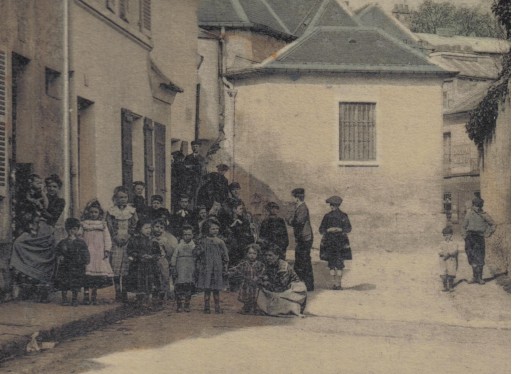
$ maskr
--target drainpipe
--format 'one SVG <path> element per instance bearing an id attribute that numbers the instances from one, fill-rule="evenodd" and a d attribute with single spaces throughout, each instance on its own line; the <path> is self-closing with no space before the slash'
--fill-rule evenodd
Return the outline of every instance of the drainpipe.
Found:
<path id="1" fill-rule="evenodd" d="M 224 101 L 224 131 L 229 147 L 229 152 L 232 159 L 231 180 L 235 180 L 235 125 L 236 103 L 236 97 L 237 91 L 234 87 L 233 83 L 229 82 L 226 77 L 227 67 L 227 57 L 225 39 L 225 27 L 222 27 L 220 39 L 221 47 L 221 75 L 224 89 L 223 96 L 227 95 L 229 97 L 230 109 L 226 108 L 226 104 Z M 226 112 L 232 115 L 226 127 Z"/>
<path id="2" fill-rule="evenodd" d="M 63 152 L 63 165 L 64 169 L 63 174 L 63 196 L 68 207 L 63 212 L 64 219 L 69 217 L 71 201 L 70 154 L 69 123 L 69 0 L 63 0 L 63 61 L 62 72 L 63 82 L 62 105 L 62 130 Z"/>

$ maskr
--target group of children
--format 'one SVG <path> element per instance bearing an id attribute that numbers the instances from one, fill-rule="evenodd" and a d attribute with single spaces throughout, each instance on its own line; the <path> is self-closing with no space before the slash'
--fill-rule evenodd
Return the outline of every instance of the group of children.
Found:
<path id="1" fill-rule="evenodd" d="M 54 278 L 56 288 L 61 291 L 63 305 L 78 305 L 78 294 L 84 289 L 83 304 L 97 304 L 97 289 L 115 284 L 116 301 L 128 301 L 128 292 L 135 293 L 138 302 L 144 303 L 154 298 L 166 299 L 175 296 L 177 312 L 189 312 L 191 297 L 196 288 L 204 291 L 204 313 L 211 313 L 210 300 L 212 294 L 215 313 L 223 313 L 220 304 L 220 292 L 230 286 L 230 279 L 236 281 L 239 291 L 239 300 L 244 303 L 243 313 L 256 312 L 256 299 L 259 280 L 265 268 L 262 262 L 258 260 L 260 247 L 252 239 L 239 244 L 244 247 L 236 253 L 240 257 L 235 264 L 231 261 L 226 238 L 220 235 L 222 226 L 218 218 L 204 211 L 195 218 L 188 209 L 188 198 L 180 199 L 180 209 L 172 215 L 162 206 L 160 196 L 153 196 L 149 207 L 145 205 L 143 197 L 144 187 L 141 183 L 134 183 L 134 196 L 129 204 L 129 190 L 122 186 L 116 187 L 113 196 L 113 206 L 105 211 L 96 199 L 88 203 L 80 220 L 73 218 L 66 219 L 65 226 L 67 237 L 58 243 L 56 251 L 57 264 Z M 174 285 L 174 296 L 169 292 Z M 68 297 L 69 290 L 72 294 L 70 303 Z M 272 212 L 276 212 L 274 204 Z"/>

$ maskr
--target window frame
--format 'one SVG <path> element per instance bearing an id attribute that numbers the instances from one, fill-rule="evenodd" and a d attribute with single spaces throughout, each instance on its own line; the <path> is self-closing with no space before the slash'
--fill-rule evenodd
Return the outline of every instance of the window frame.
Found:
<path id="1" fill-rule="evenodd" d="M 335 139 L 335 156 L 336 164 L 341 167 L 379 167 L 381 164 L 381 158 L 382 152 L 380 138 L 381 140 L 381 130 L 378 125 L 380 116 L 380 108 L 379 101 L 376 97 L 370 96 L 359 97 L 355 96 L 349 97 L 340 97 L 335 100 L 336 119 L 335 134 L 333 134 L 333 139 Z M 341 122 L 341 104 L 371 104 L 375 105 L 374 114 L 375 138 L 374 142 L 375 144 L 375 152 L 376 156 L 374 160 L 340 160 Z"/>

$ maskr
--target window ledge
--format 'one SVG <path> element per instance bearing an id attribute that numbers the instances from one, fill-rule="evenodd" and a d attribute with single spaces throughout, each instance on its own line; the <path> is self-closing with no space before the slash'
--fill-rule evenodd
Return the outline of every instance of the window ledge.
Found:
<path id="1" fill-rule="evenodd" d="M 337 164 L 340 167 L 378 167 L 380 166 L 378 162 L 376 161 L 338 161 Z"/>

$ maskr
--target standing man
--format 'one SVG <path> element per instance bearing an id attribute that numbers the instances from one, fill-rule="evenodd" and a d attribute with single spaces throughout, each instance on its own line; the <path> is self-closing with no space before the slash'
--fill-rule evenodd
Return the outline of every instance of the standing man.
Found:
<path id="1" fill-rule="evenodd" d="M 311 259 L 311 250 L 313 242 L 313 235 L 310 222 L 309 211 L 304 201 L 305 197 L 305 190 L 302 188 L 295 188 L 291 193 L 295 200 L 295 209 L 292 217 L 288 223 L 293 229 L 296 242 L 294 270 L 302 281 L 305 283 L 308 291 L 314 291 L 314 280 Z"/>
<path id="2" fill-rule="evenodd" d="M 185 193 L 192 199 L 194 204 L 196 201 L 196 197 L 197 191 L 200 186 L 203 176 L 205 173 L 205 166 L 206 160 L 199 152 L 201 144 L 200 140 L 196 140 L 191 142 L 192 149 L 192 153 L 186 156 L 184 160 L 184 165 L 187 173 L 188 189 Z"/>
<path id="3" fill-rule="evenodd" d="M 469 263 L 473 270 L 473 277 L 468 283 L 486 284 L 482 277 L 483 267 L 485 263 L 485 237 L 489 237 L 494 233 L 496 226 L 493 220 L 487 213 L 483 211 L 484 200 L 478 197 L 475 197 L 472 202 L 472 207 L 466 214 L 462 227 L 462 236 L 465 240 L 465 249 Z"/>

